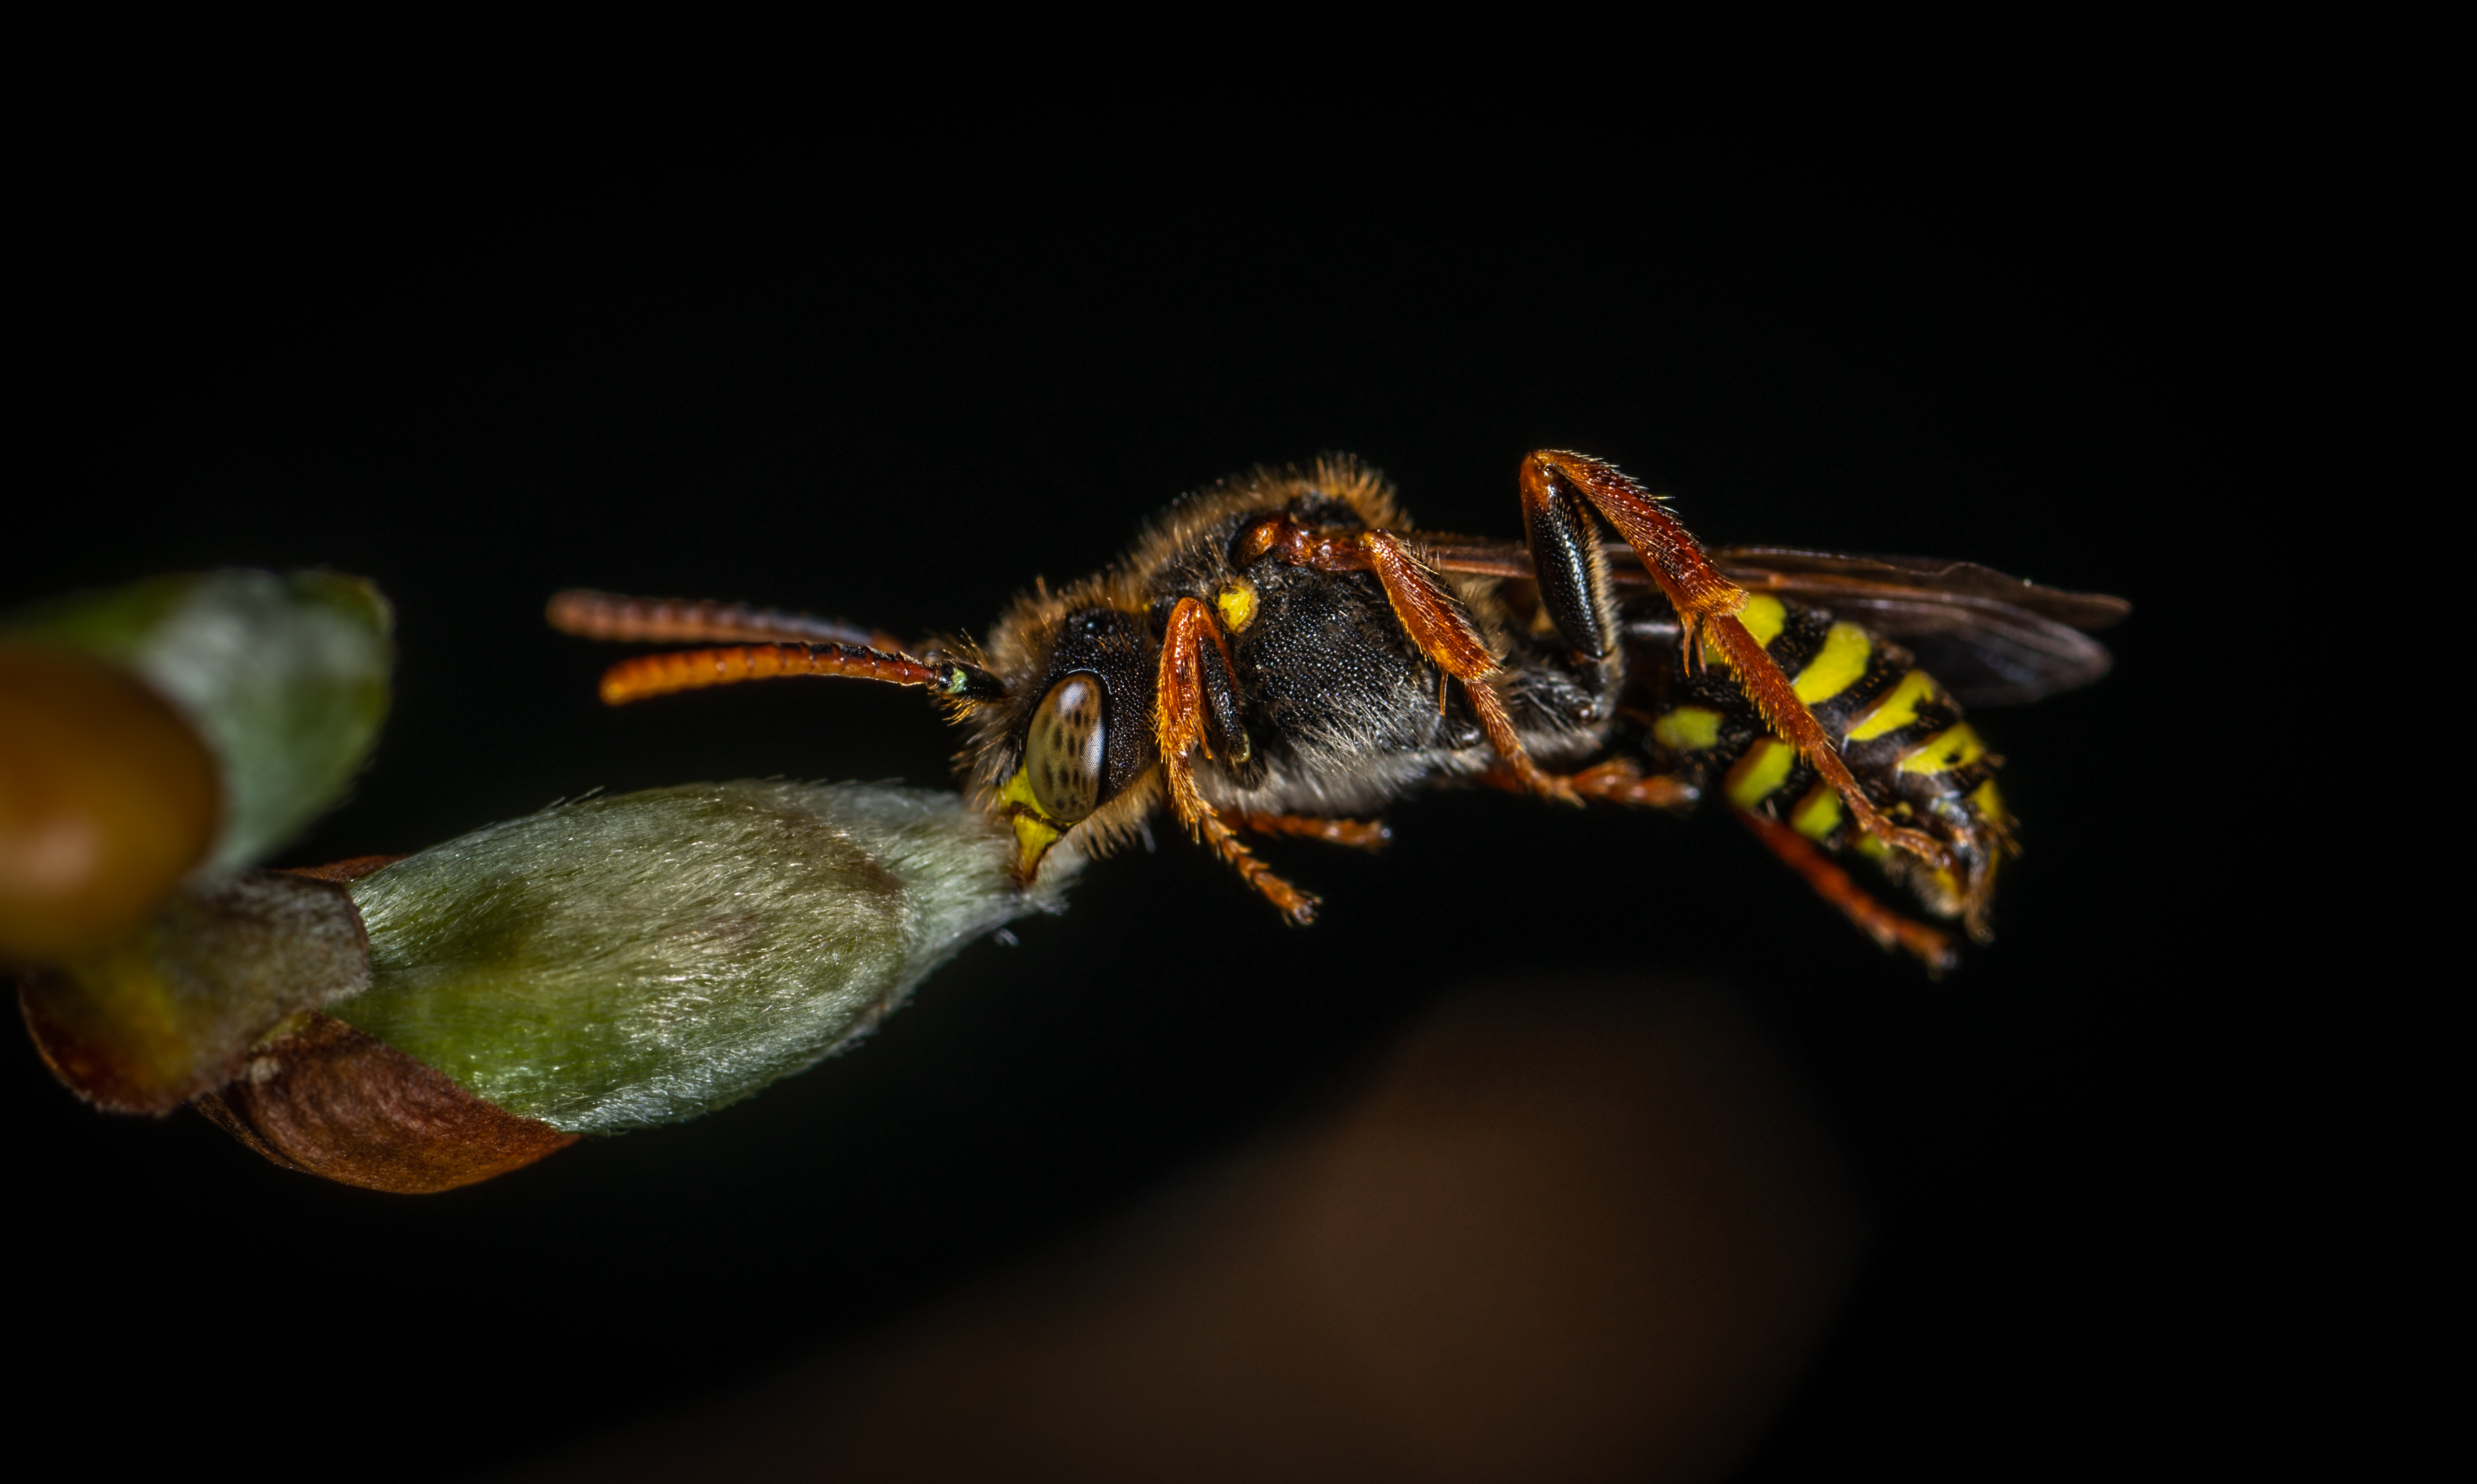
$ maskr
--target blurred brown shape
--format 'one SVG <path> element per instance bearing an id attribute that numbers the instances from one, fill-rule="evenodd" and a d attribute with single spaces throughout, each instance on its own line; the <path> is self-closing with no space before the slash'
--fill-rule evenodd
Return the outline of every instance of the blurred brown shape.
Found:
<path id="1" fill-rule="evenodd" d="M 220 779 L 207 746 L 168 704 L 129 675 L 74 654 L 0 641 L 0 959 L 48 959 L 84 952 L 135 928 L 206 854 L 214 838 L 220 811 Z"/>
<path id="2" fill-rule="evenodd" d="M 1843 1172 L 1787 1073 L 1724 998 L 1647 984 L 1518 986 L 1460 997 L 1406 1037 L 1368 1086 L 1327 1118 L 1140 1214 L 1108 1237 L 965 1296 L 856 1351 L 784 1378 L 760 1395 L 542 1471 L 543 1478 L 1260 1480 L 1681 1480 L 1719 1478 L 1744 1458 L 1818 1340 L 1853 1264 L 1861 1229 Z"/>
<path id="3" fill-rule="evenodd" d="M 64 960 L 16 971 L 21 1010 L 39 1053 L 61 1080 L 84 1099 L 114 1111 L 163 1113 L 238 1074 L 256 1042 L 289 1015 L 367 988 L 370 974 L 365 934 L 350 897 L 340 884 L 255 871 L 183 888 L 133 936 Z"/>
<path id="4" fill-rule="evenodd" d="M 277 1164 L 348 1184 L 395 1193 L 429 1194 L 477 1182 L 520 1167 L 575 1143 L 578 1136 L 505 1111 L 465 1090 L 443 1075 L 342 1022 L 312 1012 L 291 1033 L 257 1051 L 232 1084 L 195 1099 L 199 1111 L 238 1140 Z"/>
<path id="5" fill-rule="evenodd" d="M 318 880 L 346 883 L 359 879 L 399 860 L 408 858 L 404 853 L 357 856 L 317 866 L 282 868 L 280 874 Z"/>

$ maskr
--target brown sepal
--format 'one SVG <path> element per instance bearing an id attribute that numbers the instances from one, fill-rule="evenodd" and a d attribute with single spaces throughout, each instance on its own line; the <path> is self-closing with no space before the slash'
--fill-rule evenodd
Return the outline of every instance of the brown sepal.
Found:
<path id="1" fill-rule="evenodd" d="M 233 1083 L 192 1101 L 199 1113 L 272 1162 L 342 1183 L 394 1193 L 426 1195 L 478 1182 L 534 1162 L 577 1141 L 579 1135 L 506 1112 L 421 1062 L 345 1023 L 312 1011 L 293 1033 L 256 1052 Z"/>
<path id="2" fill-rule="evenodd" d="M 366 937 L 356 907 L 341 884 L 280 873 L 251 872 L 184 887 L 136 935 L 68 961 L 19 967 L 13 973 L 27 1028 L 46 1065 L 78 1096 L 110 1111 L 163 1114 L 234 1077 L 263 1035 L 293 1014 L 360 992 L 370 983 Z"/>

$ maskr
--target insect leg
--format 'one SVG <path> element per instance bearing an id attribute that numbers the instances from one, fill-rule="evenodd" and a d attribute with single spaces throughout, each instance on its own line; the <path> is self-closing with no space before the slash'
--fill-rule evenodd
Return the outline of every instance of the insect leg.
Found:
<path id="1" fill-rule="evenodd" d="M 1330 572 L 1370 571 L 1379 579 L 1395 617 L 1421 653 L 1446 675 L 1462 681 L 1484 730 L 1502 762 L 1534 793 L 1577 804 L 1582 802 L 1564 779 L 1539 770 L 1521 743 L 1494 680 L 1503 668 L 1483 643 L 1462 605 L 1401 537 L 1388 531 L 1314 532 L 1283 516 L 1273 516 L 1242 530 L 1234 540 L 1228 559 L 1238 569 L 1268 554 L 1289 563 Z"/>
<path id="2" fill-rule="evenodd" d="M 1789 826 L 1749 810 L 1735 808 L 1731 811 L 1785 863 L 1801 876 L 1813 889 L 1886 950 L 1902 949 L 1919 959 L 1933 976 L 1957 966 L 1959 959 L 1950 935 L 1895 913 L 1864 890 L 1818 847 Z"/>
<path id="3" fill-rule="evenodd" d="M 1527 538 L 1539 603 L 1570 646 L 1595 659 L 1607 657 L 1617 643 L 1616 614 L 1609 598 L 1609 574 L 1599 536 L 1573 491 L 1554 482 L 1524 480 L 1521 486 Z"/>
<path id="4" fill-rule="evenodd" d="M 1485 732 L 1505 765 L 1534 793 L 1570 803 L 1581 803 L 1565 779 L 1540 771 L 1520 742 L 1494 681 L 1502 667 L 1482 642 L 1458 599 L 1413 555 L 1402 539 L 1387 531 L 1358 532 L 1357 543 L 1368 568 L 1378 577 L 1395 615 L 1417 647 L 1445 673 L 1462 681 Z"/>
<path id="5" fill-rule="evenodd" d="M 1390 829 L 1380 821 L 1363 821 L 1309 816 L 1233 812 L 1227 817 L 1234 828 L 1246 831 L 1314 839 L 1337 845 L 1372 851 L 1382 848 L 1391 840 Z"/>
<path id="6" fill-rule="evenodd" d="M 1199 837 L 1295 924 L 1313 922 L 1319 900 L 1283 880 L 1251 853 L 1197 788 L 1189 754 L 1207 747 L 1207 699 L 1204 650 L 1212 646 L 1226 666 L 1226 644 L 1207 606 L 1192 597 L 1181 599 L 1171 611 L 1163 643 L 1155 703 L 1154 727 L 1167 794 L 1174 812 L 1193 835 Z"/>
<path id="7" fill-rule="evenodd" d="M 1712 565 L 1690 533 L 1662 507 L 1657 497 L 1612 465 L 1578 454 L 1543 449 L 1526 458 L 1520 474 L 1525 511 L 1572 501 L 1576 491 L 1607 517 L 1636 551 L 1678 614 L 1689 663 L 1706 637 L 1727 661 L 1740 686 L 1773 732 L 1791 744 L 1841 798 L 1855 823 L 1867 832 L 1941 869 L 1951 863 L 1943 844 L 1922 831 L 1895 826 L 1876 809 L 1853 778 L 1835 744 L 1763 646 L 1737 617 L 1748 595 Z"/>
<path id="8" fill-rule="evenodd" d="M 1689 809 L 1700 798 L 1700 789 L 1672 775 L 1644 776 L 1631 758 L 1611 758 L 1564 779 L 1582 799 L 1624 805 L 1662 808 L 1682 812 Z M 1529 786 L 1510 770 L 1497 770 L 1481 776 L 1480 781 L 1512 792 L 1527 792 Z"/>
<path id="9" fill-rule="evenodd" d="M 1626 758 L 1611 758 L 1572 776 L 1570 781 L 1584 798 L 1612 804 L 1683 811 L 1690 808 L 1700 796 L 1700 789 L 1671 775 L 1643 776 L 1637 764 Z"/>

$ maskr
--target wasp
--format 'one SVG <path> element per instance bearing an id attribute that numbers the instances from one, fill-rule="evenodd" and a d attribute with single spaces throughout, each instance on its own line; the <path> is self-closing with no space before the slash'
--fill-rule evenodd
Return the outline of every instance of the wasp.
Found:
<path id="1" fill-rule="evenodd" d="M 1608 462 L 1570 452 L 1536 451 L 1519 467 L 1522 542 L 1418 532 L 1381 474 L 1346 457 L 1235 477 L 1174 503 L 1114 565 L 1073 584 L 1020 594 L 981 643 L 951 635 L 916 645 L 835 621 L 737 606 L 562 592 L 548 606 L 554 627 L 596 639 L 716 646 L 627 658 L 605 673 L 601 696 L 613 705 L 692 688 L 788 676 L 844 676 L 926 688 L 969 736 L 958 761 L 979 804 L 1010 825 L 1026 882 L 1060 845 L 1092 857 L 1140 836 L 1162 807 L 1295 924 L 1312 922 L 1320 901 L 1272 872 L 1246 837 L 1287 834 L 1372 849 L 1389 838 L 1376 813 L 1424 787 L 1487 784 L 1573 805 L 1593 802 L 1684 811 L 1715 791 L 1751 833 L 1867 935 L 1939 972 L 1958 961 L 1952 933 L 1884 905 L 1839 863 L 1865 857 L 1922 912 L 1988 942 L 1997 868 L 2018 851 L 2017 827 L 1993 779 L 2000 762 L 1964 714 L 1964 704 L 2023 703 L 2097 680 L 2111 659 L 2090 634 L 2130 611 L 2121 599 L 2035 586 L 1977 565 L 1755 547 L 1703 548 L 1656 495 Z"/>

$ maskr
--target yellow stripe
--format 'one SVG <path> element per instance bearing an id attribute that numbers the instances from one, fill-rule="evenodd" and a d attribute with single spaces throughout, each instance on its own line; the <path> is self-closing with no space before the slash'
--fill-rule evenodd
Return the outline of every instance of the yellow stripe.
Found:
<path id="1" fill-rule="evenodd" d="M 1761 593 L 1750 595 L 1746 604 L 1735 616 L 1744 625 L 1758 644 L 1767 645 L 1778 636 L 1785 625 L 1786 611 L 1782 601 L 1775 597 Z M 1708 635 L 1702 641 L 1703 657 L 1708 664 L 1723 666 L 1726 662 L 1723 654 Z"/>
<path id="2" fill-rule="evenodd" d="M 1962 723 L 1938 733 L 1904 754 L 1899 764 L 1899 771 L 1908 774 L 1933 775 L 1962 767 L 1985 755 L 1986 749 L 1968 723 Z"/>
<path id="3" fill-rule="evenodd" d="M 1766 736 L 1758 739 L 1729 771 L 1724 781 L 1725 792 L 1732 802 L 1742 808 L 1751 808 L 1782 787 L 1797 756 L 1795 749 L 1778 738 Z"/>
<path id="4" fill-rule="evenodd" d="M 1916 721 L 1919 704 L 1941 693 L 1934 680 L 1922 670 L 1914 669 L 1895 686 L 1856 719 L 1846 735 L 1848 742 L 1865 741 L 1907 726 Z"/>
<path id="5" fill-rule="evenodd" d="M 1994 780 L 1990 777 L 1969 795 L 1969 799 L 1981 817 L 1993 825 L 2002 826 L 2008 822 L 2009 816 Z"/>
<path id="6" fill-rule="evenodd" d="M 1707 708 L 1687 706 L 1675 708 L 1663 714 L 1655 721 L 1652 732 L 1654 740 L 1662 746 L 1676 751 L 1691 752 L 1710 748 L 1716 743 L 1722 718 L 1718 712 Z"/>
<path id="7" fill-rule="evenodd" d="M 1869 833 L 1863 833 L 1858 836 L 1855 848 L 1860 854 L 1870 859 L 1881 860 L 1889 856 L 1890 849 L 1881 838 Z"/>
<path id="8" fill-rule="evenodd" d="M 1839 827 L 1842 818 L 1842 805 L 1838 791 L 1828 783 L 1817 782 L 1792 810 L 1789 823 L 1797 832 L 1816 841 L 1825 840 Z"/>
<path id="9" fill-rule="evenodd" d="M 1844 622 L 1833 624 L 1820 650 L 1793 680 L 1793 690 L 1799 700 L 1811 706 L 1821 704 L 1843 691 L 1865 673 L 1872 645 L 1863 628 Z"/>

